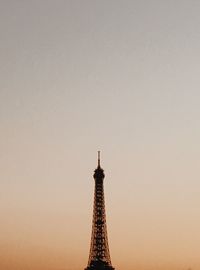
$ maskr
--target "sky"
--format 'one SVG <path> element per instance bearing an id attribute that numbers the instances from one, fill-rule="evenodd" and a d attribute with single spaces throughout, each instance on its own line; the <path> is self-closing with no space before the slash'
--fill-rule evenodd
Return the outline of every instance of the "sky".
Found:
<path id="1" fill-rule="evenodd" d="M 0 0 L 0 220 L 1 227 L 0 242 L 0 269 L 5 270 L 77 270 L 86 268 L 89 254 L 92 220 L 93 194 L 94 185 L 93 172 L 97 164 L 97 151 L 101 149 L 101 163 L 106 176 L 104 181 L 109 244 L 112 263 L 116 270 L 200 270 L 200 195 L 200 174 L 199 170 L 200 150 L 200 105 L 200 2 L 196 0 L 106 0 L 64 0 Z"/>

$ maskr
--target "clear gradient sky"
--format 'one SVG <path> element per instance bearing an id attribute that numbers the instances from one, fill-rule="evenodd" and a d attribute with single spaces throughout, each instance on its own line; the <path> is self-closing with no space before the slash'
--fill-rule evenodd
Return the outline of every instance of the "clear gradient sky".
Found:
<path id="1" fill-rule="evenodd" d="M 113 266 L 118 270 L 175 270 L 200 269 L 200 59 L 200 1 L 196 0 L 99 0 L 56 0 L 0 0 L 0 219 L 0 270 L 83 270 L 87 263 L 91 230 L 92 208 L 94 182 L 92 176 L 97 160 L 97 151 L 102 150 L 102 166 L 106 172 L 105 187 L 109 241 Z"/>

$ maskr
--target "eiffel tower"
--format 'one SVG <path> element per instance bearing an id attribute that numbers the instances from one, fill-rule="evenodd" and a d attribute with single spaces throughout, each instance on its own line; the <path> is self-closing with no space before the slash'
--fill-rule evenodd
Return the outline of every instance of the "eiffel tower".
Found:
<path id="1" fill-rule="evenodd" d="M 112 266 L 111 261 L 109 249 L 107 233 L 106 220 L 105 206 L 104 195 L 103 181 L 105 176 L 103 170 L 100 165 L 100 151 L 98 151 L 98 165 L 94 172 L 93 176 L 95 181 L 94 200 L 93 213 L 92 232 L 90 248 L 88 264 L 85 270 L 115 270 Z"/>

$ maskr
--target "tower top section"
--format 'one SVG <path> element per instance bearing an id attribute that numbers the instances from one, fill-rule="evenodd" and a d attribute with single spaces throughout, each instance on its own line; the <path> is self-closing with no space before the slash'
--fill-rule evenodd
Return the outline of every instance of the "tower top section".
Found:
<path id="1" fill-rule="evenodd" d="M 98 151 L 98 165 L 94 172 L 94 176 L 93 176 L 95 180 L 103 180 L 105 176 L 104 174 L 104 170 L 101 168 L 100 161 L 100 151 Z"/>

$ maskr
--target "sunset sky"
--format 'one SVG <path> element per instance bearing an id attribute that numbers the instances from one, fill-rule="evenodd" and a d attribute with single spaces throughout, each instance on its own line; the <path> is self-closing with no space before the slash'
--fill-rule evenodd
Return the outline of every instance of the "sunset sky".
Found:
<path id="1" fill-rule="evenodd" d="M 94 181 L 92 176 L 97 163 L 97 151 L 101 149 L 102 165 L 105 171 L 105 189 L 108 235 L 112 263 L 116 270 L 200 270 L 200 60 L 200 1 L 193 0 L 28 0 L 0 0 L 0 220 L 0 270 L 82 270 L 86 267 L 89 253 L 92 219 Z"/>

